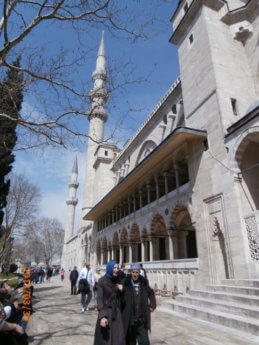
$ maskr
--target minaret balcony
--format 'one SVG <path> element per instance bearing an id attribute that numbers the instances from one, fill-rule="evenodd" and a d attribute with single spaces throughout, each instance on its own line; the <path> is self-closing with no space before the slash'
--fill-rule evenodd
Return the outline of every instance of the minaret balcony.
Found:
<path id="1" fill-rule="evenodd" d="M 68 206 L 71 205 L 76 206 L 78 202 L 78 199 L 70 199 L 66 201 L 66 203 Z"/>
<path id="2" fill-rule="evenodd" d="M 97 108 L 92 109 L 89 111 L 88 112 L 88 119 L 91 120 L 91 119 L 96 117 L 102 119 L 104 121 L 108 120 L 107 119 L 107 111 L 103 108 L 99 107 L 95 107 Z"/>
<path id="3" fill-rule="evenodd" d="M 96 69 L 92 74 L 92 80 L 94 81 L 100 79 L 104 81 L 108 80 L 107 79 L 107 74 L 105 70 L 101 71 L 100 70 L 96 71 Z"/>
<path id="4" fill-rule="evenodd" d="M 91 101 L 92 101 L 96 98 L 102 98 L 106 100 L 107 100 L 108 96 L 108 93 L 106 89 L 102 87 L 98 87 L 98 88 L 95 89 L 95 88 L 91 90 L 89 94 L 90 96 Z"/>
<path id="5" fill-rule="evenodd" d="M 79 183 L 77 182 L 73 182 L 69 183 L 69 188 L 73 188 L 77 189 L 79 185 Z"/>

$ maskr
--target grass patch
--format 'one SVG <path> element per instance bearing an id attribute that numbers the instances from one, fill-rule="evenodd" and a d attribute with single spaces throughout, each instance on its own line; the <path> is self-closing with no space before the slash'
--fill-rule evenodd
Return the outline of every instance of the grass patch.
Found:
<path id="1" fill-rule="evenodd" d="M 12 287 L 16 286 L 18 282 L 18 278 L 16 274 L 11 274 L 7 275 L 2 273 L 0 273 L 0 283 L 4 280 L 9 280 L 9 283 L 11 287 Z"/>

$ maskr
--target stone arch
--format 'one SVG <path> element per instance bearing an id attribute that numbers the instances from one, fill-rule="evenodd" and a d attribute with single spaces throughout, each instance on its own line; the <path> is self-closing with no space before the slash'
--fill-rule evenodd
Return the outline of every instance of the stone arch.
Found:
<path id="1" fill-rule="evenodd" d="M 152 152 L 157 145 L 153 140 L 147 140 L 142 146 L 139 152 L 136 162 L 135 166 L 137 166 L 148 154 Z"/>
<path id="2" fill-rule="evenodd" d="M 126 229 L 127 228 L 123 228 L 120 235 L 120 244 L 123 245 L 128 245 L 128 233 Z"/>
<path id="3" fill-rule="evenodd" d="M 148 241 L 148 232 L 146 228 L 147 227 L 144 227 L 141 232 L 141 240 L 146 241 Z"/>
<path id="4" fill-rule="evenodd" d="M 127 228 L 123 228 L 120 235 L 120 244 L 122 248 L 122 255 L 121 262 L 123 262 L 124 263 L 129 261 L 129 253 L 128 246 L 129 244 L 128 233 L 126 229 Z"/>
<path id="5" fill-rule="evenodd" d="M 101 241 L 99 238 L 96 244 L 96 248 L 97 264 L 99 264 L 100 266 L 101 262 Z"/>
<path id="6" fill-rule="evenodd" d="M 102 264 L 106 264 L 107 263 L 108 253 L 108 249 L 107 240 L 105 236 L 102 241 L 102 249 L 101 247 L 102 253 Z"/>
<path id="7" fill-rule="evenodd" d="M 240 188 L 241 186 L 241 197 L 243 206 L 243 210 L 244 214 L 248 214 L 256 210 L 259 210 L 259 178 L 258 180 L 259 172 L 259 162 L 258 158 L 259 146 L 259 126 L 257 131 L 253 130 L 256 128 L 249 128 L 254 131 L 250 131 L 240 143 L 236 151 L 235 156 L 236 164 L 238 168 L 239 174 L 242 178 Z"/>
<path id="8" fill-rule="evenodd" d="M 153 260 L 168 260 L 169 258 L 169 240 L 168 233 L 164 219 L 160 214 L 156 214 L 153 218 L 150 228 L 151 239 L 153 247 Z"/>
<path id="9" fill-rule="evenodd" d="M 170 218 L 170 230 L 172 230 L 173 236 L 174 258 L 176 259 L 193 258 L 197 258 L 196 232 L 192 221 L 191 216 L 187 208 L 183 205 L 180 204 L 175 206 L 175 207 Z"/>
<path id="10" fill-rule="evenodd" d="M 112 247 L 114 255 L 113 256 L 114 260 L 118 263 L 120 262 L 120 252 L 119 248 L 120 248 L 119 240 L 119 236 L 117 232 L 115 232 L 113 236 L 112 243 Z"/>
<path id="11" fill-rule="evenodd" d="M 141 250 L 140 233 L 139 228 L 137 224 L 135 223 L 134 223 L 131 228 L 130 233 L 130 242 L 132 250 L 132 260 L 133 262 L 137 262 L 141 261 Z"/>
<path id="12" fill-rule="evenodd" d="M 144 227 L 141 232 L 141 242 L 143 243 L 142 252 L 142 260 L 140 261 L 150 261 L 150 248 L 149 235 L 146 227 Z"/>
<path id="13" fill-rule="evenodd" d="M 258 135 L 259 131 L 259 126 L 255 126 L 250 128 L 249 128 L 242 133 L 237 139 L 233 148 L 232 152 L 230 156 L 230 164 L 231 170 L 235 172 L 237 175 L 240 171 L 241 161 L 245 151 L 247 147 L 251 140 L 251 136 L 256 135 Z"/>

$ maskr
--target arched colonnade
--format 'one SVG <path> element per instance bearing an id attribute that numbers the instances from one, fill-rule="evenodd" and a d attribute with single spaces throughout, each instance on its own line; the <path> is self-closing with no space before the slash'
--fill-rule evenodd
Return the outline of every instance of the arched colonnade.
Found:
<path id="1" fill-rule="evenodd" d="M 111 259 L 115 259 L 118 263 L 145 262 L 193 258 L 197 258 L 196 232 L 189 213 L 186 207 L 182 205 L 177 205 L 174 209 L 170 218 L 168 227 L 162 215 L 158 213 L 154 215 L 151 222 L 142 227 L 135 221 L 131 226 L 129 225 L 117 229 L 111 230 L 109 234 L 99 234 L 96 245 L 97 264 L 105 264 Z"/>

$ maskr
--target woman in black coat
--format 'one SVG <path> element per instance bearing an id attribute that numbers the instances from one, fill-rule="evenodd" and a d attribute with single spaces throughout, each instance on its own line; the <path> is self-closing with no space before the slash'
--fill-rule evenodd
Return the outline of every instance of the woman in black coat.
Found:
<path id="1" fill-rule="evenodd" d="M 122 286 L 119 282 L 117 277 L 118 271 L 118 265 L 113 259 L 107 263 L 105 276 L 99 279 L 98 284 L 98 312 L 99 310 L 95 332 L 94 345 L 125 345 L 123 325 L 121 313 L 119 307 L 119 303 L 120 295 L 122 291 Z"/>

